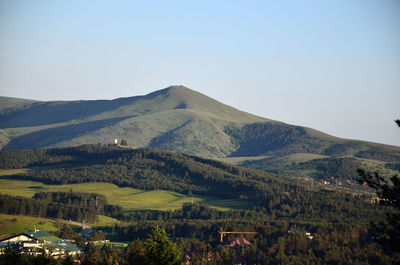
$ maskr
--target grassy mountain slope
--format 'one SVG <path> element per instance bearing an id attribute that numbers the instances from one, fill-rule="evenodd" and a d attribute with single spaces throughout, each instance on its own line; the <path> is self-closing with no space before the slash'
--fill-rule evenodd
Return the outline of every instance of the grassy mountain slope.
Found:
<path id="1" fill-rule="evenodd" d="M 112 143 L 114 138 L 125 139 L 132 145 L 139 147 L 159 147 L 171 150 L 213 157 L 218 156 L 225 156 L 232 152 L 234 148 L 228 135 L 224 134 L 224 126 L 230 123 L 240 124 L 252 122 L 269 121 L 259 117 L 239 111 L 185 87 L 174 86 L 143 96 L 104 101 L 48 102 L 33 102 L 29 105 L 22 106 L 10 100 L 8 107 L 0 117 L 0 126 L 4 136 L 1 142 L 5 149 L 12 149 L 66 146 L 77 145 L 88 143 Z M 9 98 L 1 98 L 5 101 Z"/>
<path id="2" fill-rule="evenodd" d="M 7 114 L 13 111 L 20 111 L 26 108 L 27 108 L 37 101 L 33 100 L 17 98 L 7 97 L 0 97 L 0 114 L 2 115 Z"/>
<path id="3" fill-rule="evenodd" d="M 342 139 L 334 137 L 313 129 L 291 125 L 259 117 L 243 112 L 182 86 L 173 86 L 146 95 L 112 100 L 76 101 L 62 101 L 46 102 L 0 97 L 0 102 L 4 104 L 0 109 L 0 144 L 3 149 L 30 149 L 46 147 L 61 147 L 100 143 L 113 143 L 114 139 L 125 139 L 132 147 L 153 147 L 207 157 L 244 157 L 267 156 L 279 157 L 299 153 L 339 157 L 348 156 L 392 162 L 400 162 L 400 148 L 396 147 L 360 141 Z"/>

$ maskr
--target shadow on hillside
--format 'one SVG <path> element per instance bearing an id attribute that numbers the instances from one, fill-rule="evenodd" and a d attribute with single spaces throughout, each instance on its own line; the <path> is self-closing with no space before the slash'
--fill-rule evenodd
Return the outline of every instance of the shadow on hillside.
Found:
<path id="1" fill-rule="evenodd" d="M 121 98 L 113 100 L 100 100 L 86 101 L 60 102 L 56 101 L 48 102 L 38 102 L 33 104 L 28 108 L 22 110 L 10 112 L 9 114 L 1 115 L 0 118 L 0 128 L 12 128 L 38 126 L 70 121 L 72 120 L 83 119 L 90 116 L 96 115 L 119 108 L 122 106 L 130 104 L 142 97 L 130 97 L 128 98 Z"/>
<path id="2" fill-rule="evenodd" d="M 97 121 L 86 122 L 77 124 L 64 126 L 53 128 L 46 129 L 27 134 L 16 138 L 10 141 L 10 143 L 5 146 L 2 150 L 17 149 L 34 149 L 38 148 L 47 147 L 62 141 L 67 141 L 81 135 L 85 135 L 91 132 L 96 131 L 100 129 L 117 123 L 124 119 L 131 118 L 131 116 L 121 117 L 108 119 Z"/>
<path id="3" fill-rule="evenodd" d="M 174 142 L 174 139 L 177 138 L 179 139 L 180 137 L 178 134 L 178 132 L 192 122 L 192 120 L 189 120 L 187 121 L 175 128 L 171 130 L 161 134 L 160 136 L 153 138 L 150 142 L 148 146 L 150 147 L 163 149 L 167 149 L 166 146 L 167 145 L 172 143 L 170 142 Z"/>

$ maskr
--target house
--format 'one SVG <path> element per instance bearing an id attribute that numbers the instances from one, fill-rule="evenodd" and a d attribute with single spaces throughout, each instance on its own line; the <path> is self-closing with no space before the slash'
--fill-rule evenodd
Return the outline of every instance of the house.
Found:
<path id="1" fill-rule="evenodd" d="M 14 245 L 18 242 L 22 242 L 21 241 L 25 242 L 38 240 L 38 239 L 33 237 L 26 233 L 22 233 L 15 235 L 1 239 L 0 242 L 0 247 L 5 247 L 9 246 Z"/>
<path id="2" fill-rule="evenodd" d="M 242 246 L 246 245 L 250 245 L 251 243 L 243 237 L 239 237 L 234 240 L 230 242 L 229 246 L 231 247 Z"/>
<path id="3" fill-rule="evenodd" d="M 44 243 L 39 239 L 32 236 L 27 233 L 22 233 L 15 235 L 1 239 L 0 242 L 0 254 L 3 254 L 5 249 L 8 247 L 12 247 L 16 249 L 19 253 L 23 254 L 34 255 L 38 255 L 42 253 L 44 248 Z"/>
<path id="4" fill-rule="evenodd" d="M 44 241 L 46 254 L 50 256 L 57 257 L 64 257 L 67 255 L 74 256 L 78 256 L 81 254 L 81 250 L 73 244 L 72 243 L 65 240 L 59 238 L 47 232 L 43 231 L 35 230 L 36 231 L 27 232 L 27 235 L 28 234 L 43 241 Z"/>
<path id="5" fill-rule="evenodd" d="M 307 231 L 303 229 L 295 228 L 290 228 L 288 231 L 288 233 L 293 233 L 297 232 L 300 233 L 304 233 L 306 235 L 307 239 L 312 240 L 313 238 L 313 237 L 310 232 Z"/>
<path id="6" fill-rule="evenodd" d="M 0 241 L 0 254 L 4 253 L 4 251 L 7 247 L 11 247 L 18 251 L 18 253 L 32 255 L 37 255 L 45 253 L 46 255 L 51 256 L 56 258 L 63 257 L 67 255 L 78 256 L 82 253 L 80 249 L 70 242 L 61 239 L 51 234 L 44 231 L 35 230 L 35 231 L 28 232 L 22 233 L 5 238 Z"/>

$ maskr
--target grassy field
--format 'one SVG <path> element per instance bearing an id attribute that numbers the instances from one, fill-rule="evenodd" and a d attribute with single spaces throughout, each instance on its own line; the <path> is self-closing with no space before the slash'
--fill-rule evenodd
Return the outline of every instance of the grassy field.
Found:
<path id="1" fill-rule="evenodd" d="M 328 156 L 319 155 L 315 154 L 301 153 L 295 153 L 297 154 L 293 154 L 276 158 L 269 156 L 265 156 L 243 157 L 232 157 L 218 158 L 216 159 L 221 161 L 235 164 L 239 164 L 243 162 L 250 161 L 255 162 L 259 161 L 261 162 L 266 159 L 270 158 L 283 163 L 289 164 L 294 162 L 297 163 L 309 161 L 315 159 L 325 158 Z"/>
<path id="2" fill-rule="evenodd" d="M 238 164 L 245 161 L 256 161 L 265 159 L 269 157 L 270 156 L 255 156 L 253 157 L 229 157 L 217 158 L 215 159 L 227 163 Z"/>
<path id="3" fill-rule="evenodd" d="M 378 172 L 383 176 L 388 177 L 390 177 L 394 175 L 399 175 L 399 172 L 395 170 L 385 167 L 385 164 L 386 162 L 369 159 L 358 159 L 362 164 L 362 168 L 366 169 L 373 172 L 377 171 Z"/>
<path id="4" fill-rule="evenodd" d="M 119 242 L 108 242 L 104 243 L 101 243 L 95 244 L 99 246 L 108 245 L 114 247 L 112 248 L 117 248 L 121 249 L 125 248 L 128 244 L 129 243 Z"/>
<path id="5" fill-rule="evenodd" d="M 127 187 L 121 188 L 113 184 L 107 183 L 90 183 L 62 185 L 47 185 L 40 182 L 34 181 L 15 180 L 8 178 L 0 178 L 0 193 L 16 196 L 32 197 L 36 192 L 45 191 L 67 191 L 97 193 L 105 195 L 110 204 L 121 205 L 126 211 L 141 210 L 174 210 L 179 208 L 185 203 L 198 202 L 203 203 L 221 210 L 228 210 L 234 208 L 249 208 L 252 207 L 243 201 L 235 200 L 227 200 L 210 196 L 189 196 L 175 192 L 159 190 L 146 191 Z"/>
<path id="6" fill-rule="evenodd" d="M 103 226 L 101 227 L 108 226 L 113 226 L 113 224 L 119 223 L 117 224 L 122 224 L 123 222 L 117 220 L 111 217 L 100 215 L 98 215 L 98 221 L 94 224 L 90 224 L 90 226 Z"/>
<path id="7" fill-rule="evenodd" d="M 279 162 L 280 161 L 288 163 L 294 163 L 292 162 L 298 163 L 305 162 L 316 159 L 321 159 L 329 157 L 327 156 L 315 154 L 303 153 L 295 153 L 297 154 L 292 154 L 279 158 Z"/>
<path id="8" fill-rule="evenodd" d="M 55 224 L 57 222 L 54 220 L 43 218 L 25 216 L 0 214 L 0 234 L 2 237 L 5 236 L 34 230 L 35 227 L 40 230 L 47 231 L 55 231 L 59 229 Z"/>
<path id="9" fill-rule="evenodd" d="M 68 224 L 68 222 L 60 220 L 54 219 L 14 215 L 0 214 L 0 239 L 10 235 L 24 232 L 33 231 L 35 228 L 39 230 L 50 232 L 59 230 L 64 224 Z M 120 225 L 126 223 L 118 221 L 113 218 L 101 215 L 98 215 L 98 221 L 94 224 L 86 224 L 94 227 L 103 227 L 107 226 L 110 227 L 114 224 L 118 224 Z"/>
<path id="10" fill-rule="evenodd" d="M 20 174 L 27 173 L 31 170 L 29 169 L 24 168 L 22 169 L 0 169 L 0 176 L 4 176 Z"/>

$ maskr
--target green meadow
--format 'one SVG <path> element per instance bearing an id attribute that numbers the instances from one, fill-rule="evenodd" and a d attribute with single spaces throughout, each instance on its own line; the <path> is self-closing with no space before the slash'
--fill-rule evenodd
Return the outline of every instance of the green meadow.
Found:
<path id="1" fill-rule="evenodd" d="M 15 215 L 0 214 L 0 235 L 5 236 L 13 234 L 16 234 L 29 231 L 33 231 L 35 228 L 40 230 L 47 231 L 55 231 L 59 229 L 56 225 L 56 221 L 54 220 L 44 218 L 34 217 Z"/>
<path id="2" fill-rule="evenodd" d="M 96 245 L 100 246 L 109 245 L 107 246 L 112 246 L 113 248 L 117 248 L 121 249 L 125 248 L 128 244 L 129 243 L 119 242 L 108 242 L 104 243 L 97 243 Z"/>
<path id="3" fill-rule="evenodd" d="M 64 224 L 69 224 L 69 222 L 65 221 L 47 218 L 32 217 L 28 216 L 16 215 L 0 214 L 0 239 L 10 235 L 29 231 L 33 231 L 35 228 L 39 230 L 50 232 L 59 230 Z M 86 225 L 97 227 L 103 227 L 107 226 L 110 227 L 116 224 L 120 225 L 125 223 L 114 219 L 108 216 L 98 215 L 98 221 L 94 224 L 88 224 Z"/>
<path id="4" fill-rule="evenodd" d="M 238 200 L 230 199 L 226 199 L 210 196 L 200 196 L 196 195 L 190 196 L 175 192 L 163 190 L 154 190 L 148 191 L 126 187 L 122 188 L 110 183 L 88 183 L 78 184 L 56 185 L 47 185 L 41 182 L 34 181 L 16 180 L 6 177 L 0 178 L 0 193 L 16 196 L 32 197 L 37 192 L 63 191 L 66 192 L 71 190 L 75 192 L 99 193 L 105 195 L 109 203 L 123 207 L 125 211 L 142 210 L 173 210 L 181 208 L 184 203 L 203 203 L 220 210 L 238 209 L 239 208 L 245 209 L 251 207 L 248 203 Z"/>
<path id="5" fill-rule="evenodd" d="M 20 174 L 27 173 L 31 170 L 29 169 L 24 168 L 22 169 L 0 169 L 0 176 L 4 176 Z"/>

